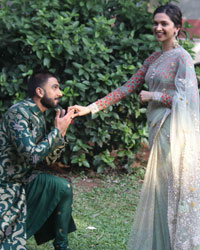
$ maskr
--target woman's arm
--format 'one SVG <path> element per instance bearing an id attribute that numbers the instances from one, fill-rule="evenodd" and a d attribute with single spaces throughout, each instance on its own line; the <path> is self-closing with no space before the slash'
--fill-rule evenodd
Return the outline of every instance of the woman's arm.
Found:
<path id="1" fill-rule="evenodd" d="M 100 99 L 86 107 L 81 106 L 77 105 L 70 107 L 69 106 L 69 110 L 74 109 L 78 112 L 79 116 L 85 115 L 91 112 L 93 114 L 98 112 L 101 110 L 105 109 L 109 106 L 114 104 L 120 101 L 135 91 L 136 88 L 142 85 L 145 81 L 145 76 L 149 66 L 155 59 L 159 54 L 160 53 L 156 52 L 153 54 L 147 59 L 145 61 L 141 68 L 137 71 L 137 73 L 130 78 L 124 85 L 116 89 L 110 93 L 106 96 Z"/>
<path id="2" fill-rule="evenodd" d="M 159 92 L 153 92 L 152 99 L 154 101 L 156 101 L 162 103 L 167 107 L 171 107 L 172 105 L 172 98 L 173 100 L 172 96 L 169 95 L 165 93 Z"/>

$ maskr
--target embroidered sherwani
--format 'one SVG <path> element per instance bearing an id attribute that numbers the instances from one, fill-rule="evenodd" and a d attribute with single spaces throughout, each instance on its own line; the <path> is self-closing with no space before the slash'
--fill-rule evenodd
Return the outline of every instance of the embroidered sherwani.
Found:
<path id="1" fill-rule="evenodd" d="M 119 101 L 135 91 L 134 90 L 145 82 L 148 84 L 149 91 L 153 92 L 153 100 L 149 102 L 148 106 L 147 117 L 149 128 L 149 142 L 151 150 L 140 200 L 137 211 L 134 217 L 134 223 L 127 249 L 128 250 L 189 250 L 200 249 L 200 156 L 199 115 L 199 95 L 196 76 L 193 63 L 190 55 L 181 47 L 165 52 L 155 52 L 147 59 L 137 73 L 128 80 L 126 84 L 113 91 L 105 97 L 90 105 L 89 106 L 93 114 Z"/>
<path id="2" fill-rule="evenodd" d="M 53 192 L 60 191 L 57 193 L 51 193 L 47 194 L 47 190 L 54 181 L 52 176 L 39 173 L 35 169 L 38 163 L 45 161 L 50 165 L 59 157 L 65 145 L 65 141 L 57 128 L 53 129 L 50 133 L 46 135 L 46 130 L 44 116 L 36 104 L 30 98 L 12 106 L 5 114 L 2 119 L 0 126 L 0 249 L 4 250 L 26 249 L 26 238 L 38 232 L 57 206 L 61 197 L 60 190 L 53 190 Z M 71 184 L 55 176 L 58 187 L 60 182 L 64 183 L 62 189 L 68 189 L 71 193 Z M 28 216 L 31 222 L 27 223 L 27 202 L 29 205 Z M 39 219 L 33 215 L 35 210 L 40 213 Z M 43 206 L 38 209 L 37 202 Z M 75 229 L 74 224 L 69 232 Z M 70 214 L 71 226 L 73 222 Z M 51 202 L 45 205 L 45 201 Z M 46 187 L 42 185 L 46 182 Z M 72 199 L 69 206 L 71 208 Z M 34 198 L 39 200 L 35 202 Z M 50 199 L 46 199 L 49 195 Z M 40 197 L 37 197 L 37 192 Z M 33 221 L 37 222 L 34 225 Z M 28 192 L 29 197 L 26 196 Z M 44 207 L 47 209 L 45 212 Z"/>

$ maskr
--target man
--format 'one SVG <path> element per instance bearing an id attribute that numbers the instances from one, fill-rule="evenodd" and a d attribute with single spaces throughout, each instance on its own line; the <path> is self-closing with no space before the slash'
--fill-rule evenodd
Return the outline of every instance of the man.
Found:
<path id="1" fill-rule="evenodd" d="M 66 143 L 64 138 L 72 119 L 76 116 L 73 110 L 61 115 L 61 111 L 57 110 L 54 124 L 55 128 L 47 135 L 43 113 L 49 108 L 55 108 L 58 104 L 58 100 L 62 96 L 57 79 L 50 73 L 36 73 L 31 76 L 28 82 L 28 98 L 12 106 L 5 114 L 2 119 L 0 126 L 0 249 L 5 250 L 26 249 L 26 240 L 33 235 L 39 245 L 54 238 L 54 247 L 58 250 L 69 250 L 67 234 L 76 230 L 75 225 L 71 215 L 72 209 L 72 189 L 71 184 L 65 179 L 52 175 L 39 172 L 34 168 L 40 163 L 45 162 L 49 165 L 56 161 L 60 155 Z"/>

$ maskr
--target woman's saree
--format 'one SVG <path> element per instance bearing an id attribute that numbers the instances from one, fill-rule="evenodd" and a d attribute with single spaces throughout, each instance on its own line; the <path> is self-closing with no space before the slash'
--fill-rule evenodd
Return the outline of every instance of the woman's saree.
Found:
<path id="1" fill-rule="evenodd" d="M 138 207 L 134 218 L 134 222 L 128 245 L 127 250 L 195 250 L 200 249 L 200 165 L 199 152 L 200 148 L 199 123 L 199 94 L 195 72 L 192 60 L 189 54 L 181 47 L 163 53 L 150 65 L 146 74 L 145 79 L 149 87 L 149 91 L 154 92 L 154 101 L 149 102 L 147 116 L 149 128 L 149 141 L 151 149 L 144 182 Z M 173 98 L 171 107 L 167 107 L 160 102 L 160 98 L 165 93 Z"/>

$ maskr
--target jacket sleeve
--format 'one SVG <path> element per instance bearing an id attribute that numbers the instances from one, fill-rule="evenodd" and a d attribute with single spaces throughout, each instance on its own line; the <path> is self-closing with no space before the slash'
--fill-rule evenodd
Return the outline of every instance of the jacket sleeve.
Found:
<path id="1" fill-rule="evenodd" d="M 45 160 L 51 153 L 55 154 L 57 149 L 64 148 L 65 142 L 60 132 L 57 128 L 54 128 L 48 135 L 43 137 L 38 143 L 36 139 L 37 135 L 36 131 L 32 132 L 30 122 L 24 114 L 23 110 L 20 111 L 15 109 L 13 111 L 12 109 L 7 112 L 4 122 L 6 127 L 7 134 L 15 149 L 18 155 L 28 164 L 34 165 L 40 162 Z"/>

